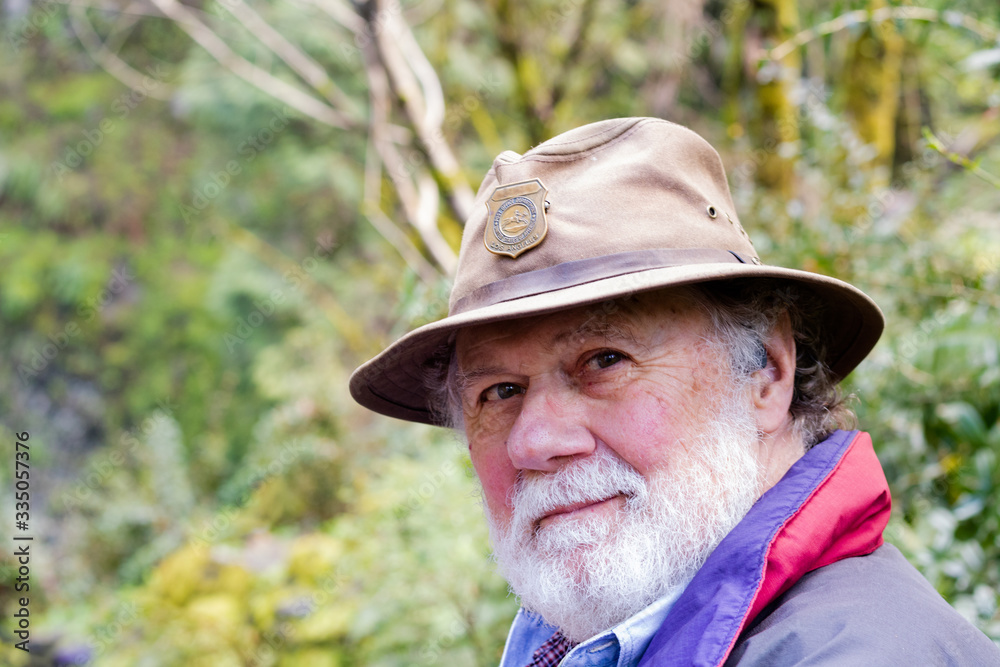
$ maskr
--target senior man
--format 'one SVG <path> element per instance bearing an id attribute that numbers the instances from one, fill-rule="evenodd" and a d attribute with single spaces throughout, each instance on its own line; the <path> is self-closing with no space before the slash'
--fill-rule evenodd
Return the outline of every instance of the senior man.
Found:
<path id="1" fill-rule="evenodd" d="M 855 430 L 836 386 L 872 349 L 884 326 L 880 309 L 863 293 L 838 279 L 762 264 L 737 218 L 718 154 L 694 132 L 661 119 L 633 118 L 600 122 L 560 135 L 523 154 L 503 152 L 486 176 L 465 229 L 448 318 L 414 330 L 355 372 L 350 385 L 355 400 L 377 412 L 407 420 L 450 426 L 464 432 L 480 483 L 496 561 L 523 605 L 511 628 L 501 664 L 505 667 L 532 665 L 979 665 L 1000 664 L 1000 649 L 954 611 L 881 535 L 890 513 L 890 493 L 868 435 Z"/>

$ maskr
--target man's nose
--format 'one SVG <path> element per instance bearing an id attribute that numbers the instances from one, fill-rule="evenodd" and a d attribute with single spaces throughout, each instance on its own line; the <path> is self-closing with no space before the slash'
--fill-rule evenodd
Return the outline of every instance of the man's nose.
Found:
<path id="1" fill-rule="evenodd" d="M 516 468 L 551 472 L 556 470 L 573 457 L 589 455 L 596 449 L 596 440 L 587 426 L 586 413 L 580 397 L 575 395 L 571 388 L 558 386 L 557 382 L 541 381 L 530 384 L 524 395 L 520 413 L 507 437 L 507 450 L 512 463 Z"/>

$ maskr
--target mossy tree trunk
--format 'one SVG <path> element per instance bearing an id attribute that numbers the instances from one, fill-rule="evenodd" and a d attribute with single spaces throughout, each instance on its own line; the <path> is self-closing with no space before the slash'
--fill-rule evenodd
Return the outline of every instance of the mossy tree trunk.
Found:
<path id="1" fill-rule="evenodd" d="M 872 168 L 877 182 L 887 184 L 895 150 L 896 120 L 899 107 L 904 40 L 891 20 L 867 26 L 852 42 L 848 54 L 845 82 L 847 86 L 845 107 L 858 138 L 874 149 L 874 156 L 867 164 Z"/>
<path id="2" fill-rule="evenodd" d="M 794 168 L 799 140 L 798 110 L 792 98 L 792 93 L 799 80 L 801 69 L 800 54 L 796 51 L 789 55 L 779 64 L 759 73 L 756 91 L 756 99 L 759 110 L 757 133 L 759 145 L 765 149 L 766 157 L 758 172 L 758 179 L 761 184 L 786 196 L 794 196 Z M 764 44 L 769 47 L 776 45 L 793 36 L 799 30 L 799 18 L 796 0 L 758 0 L 756 13 Z"/>
<path id="3" fill-rule="evenodd" d="M 800 137 L 797 108 L 792 94 L 799 81 L 801 73 L 801 57 L 797 51 L 789 54 L 779 62 L 760 63 L 761 54 L 792 37 L 799 29 L 798 9 L 795 0 L 734 0 L 729 8 L 732 18 L 728 23 L 728 36 L 733 47 L 725 67 L 722 86 L 731 104 L 737 104 L 740 88 L 751 91 L 753 107 L 749 114 L 741 114 L 732 106 L 729 112 L 730 136 L 738 137 L 748 130 L 756 147 L 760 149 L 755 174 L 759 184 L 788 198 L 795 195 L 794 165 Z M 747 119 L 742 124 L 738 119 L 742 116 Z"/>

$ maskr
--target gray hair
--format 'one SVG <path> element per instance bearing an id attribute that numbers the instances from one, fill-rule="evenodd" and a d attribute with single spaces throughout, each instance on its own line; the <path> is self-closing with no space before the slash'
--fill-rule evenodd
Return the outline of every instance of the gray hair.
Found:
<path id="1" fill-rule="evenodd" d="M 710 317 L 716 338 L 729 354 L 733 374 L 751 374 L 767 363 L 762 343 L 773 331 L 780 317 L 788 313 L 796 347 L 796 364 L 793 395 L 789 412 L 806 449 L 821 441 L 837 428 L 854 428 L 857 419 L 847 403 L 854 397 L 843 395 L 838 385 L 839 380 L 829 367 L 821 323 L 826 303 L 812 292 L 781 281 L 764 279 L 755 281 L 722 281 L 699 284 L 691 287 L 695 299 Z"/>
<path id="2" fill-rule="evenodd" d="M 425 367 L 424 381 L 428 394 L 428 406 L 431 411 L 433 423 L 458 431 L 464 430 L 464 412 L 458 386 L 458 363 L 455 342 L 456 334 L 453 333 L 446 344 L 439 347 Z"/>
<path id="3" fill-rule="evenodd" d="M 766 365 L 766 352 L 763 341 L 769 337 L 782 315 L 788 313 L 796 345 L 796 365 L 793 397 L 789 410 L 793 423 L 807 450 L 837 428 L 854 428 L 856 418 L 838 386 L 838 380 L 826 362 L 827 352 L 822 336 L 820 315 L 825 307 L 824 302 L 811 292 L 781 281 L 763 279 L 754 281 L 717 281 L 674 289 L 705 312 L 711 321 L 711 343 L 727 354 L 734 382 L 746 382 L 755 371 Z M 425 380 L 429 395 L 429 404 L 437 423 L 456 430 L 463 430 L 464 416 L 457 383 L 458 367 L 453 335 L 447 344 L 441 346 L 428 365 Z M 603 307 L 605 313 L 617 312 L 621 306 L 630 311 L 635 296 L 627 296 Z"/>

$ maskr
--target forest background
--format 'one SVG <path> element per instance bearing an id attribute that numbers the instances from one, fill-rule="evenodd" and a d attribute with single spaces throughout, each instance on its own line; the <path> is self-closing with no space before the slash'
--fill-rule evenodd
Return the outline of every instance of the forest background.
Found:
<path id="1" fill-rule="evenodd" d="M 637 1 L 301 0 L 4 0 L 0 35 L 0 616 L 0 663 L 7 665 L 495 665 L 517 603 L 493 569 L 468 457 L 452 434 L 371 415 L 351 402 L 345 386 L 350 371 L 397 335 L 443 315 L 462 226 L 479 180 L 501 149 L 524 150 L 565 129 L 608 117 L 651 114 L 693 127 L 721 151 L 742 220 L 765 261 L 835 275 L 871 293 L 887 315 L 888 329 L 874 352 L 848 380 L 863 427 L 872 432 L 895 504 L 887 535 L 963 615 L 1000 641 L 1000 502 L 995 491 L 1000 475 L 1000 289 L 1000 6 L 993 0 L 852 1 L 716 0 Z M 31 655 L 14 648 L 18 566 L 15 557 L 15 440 L 30 434 Z"/>

